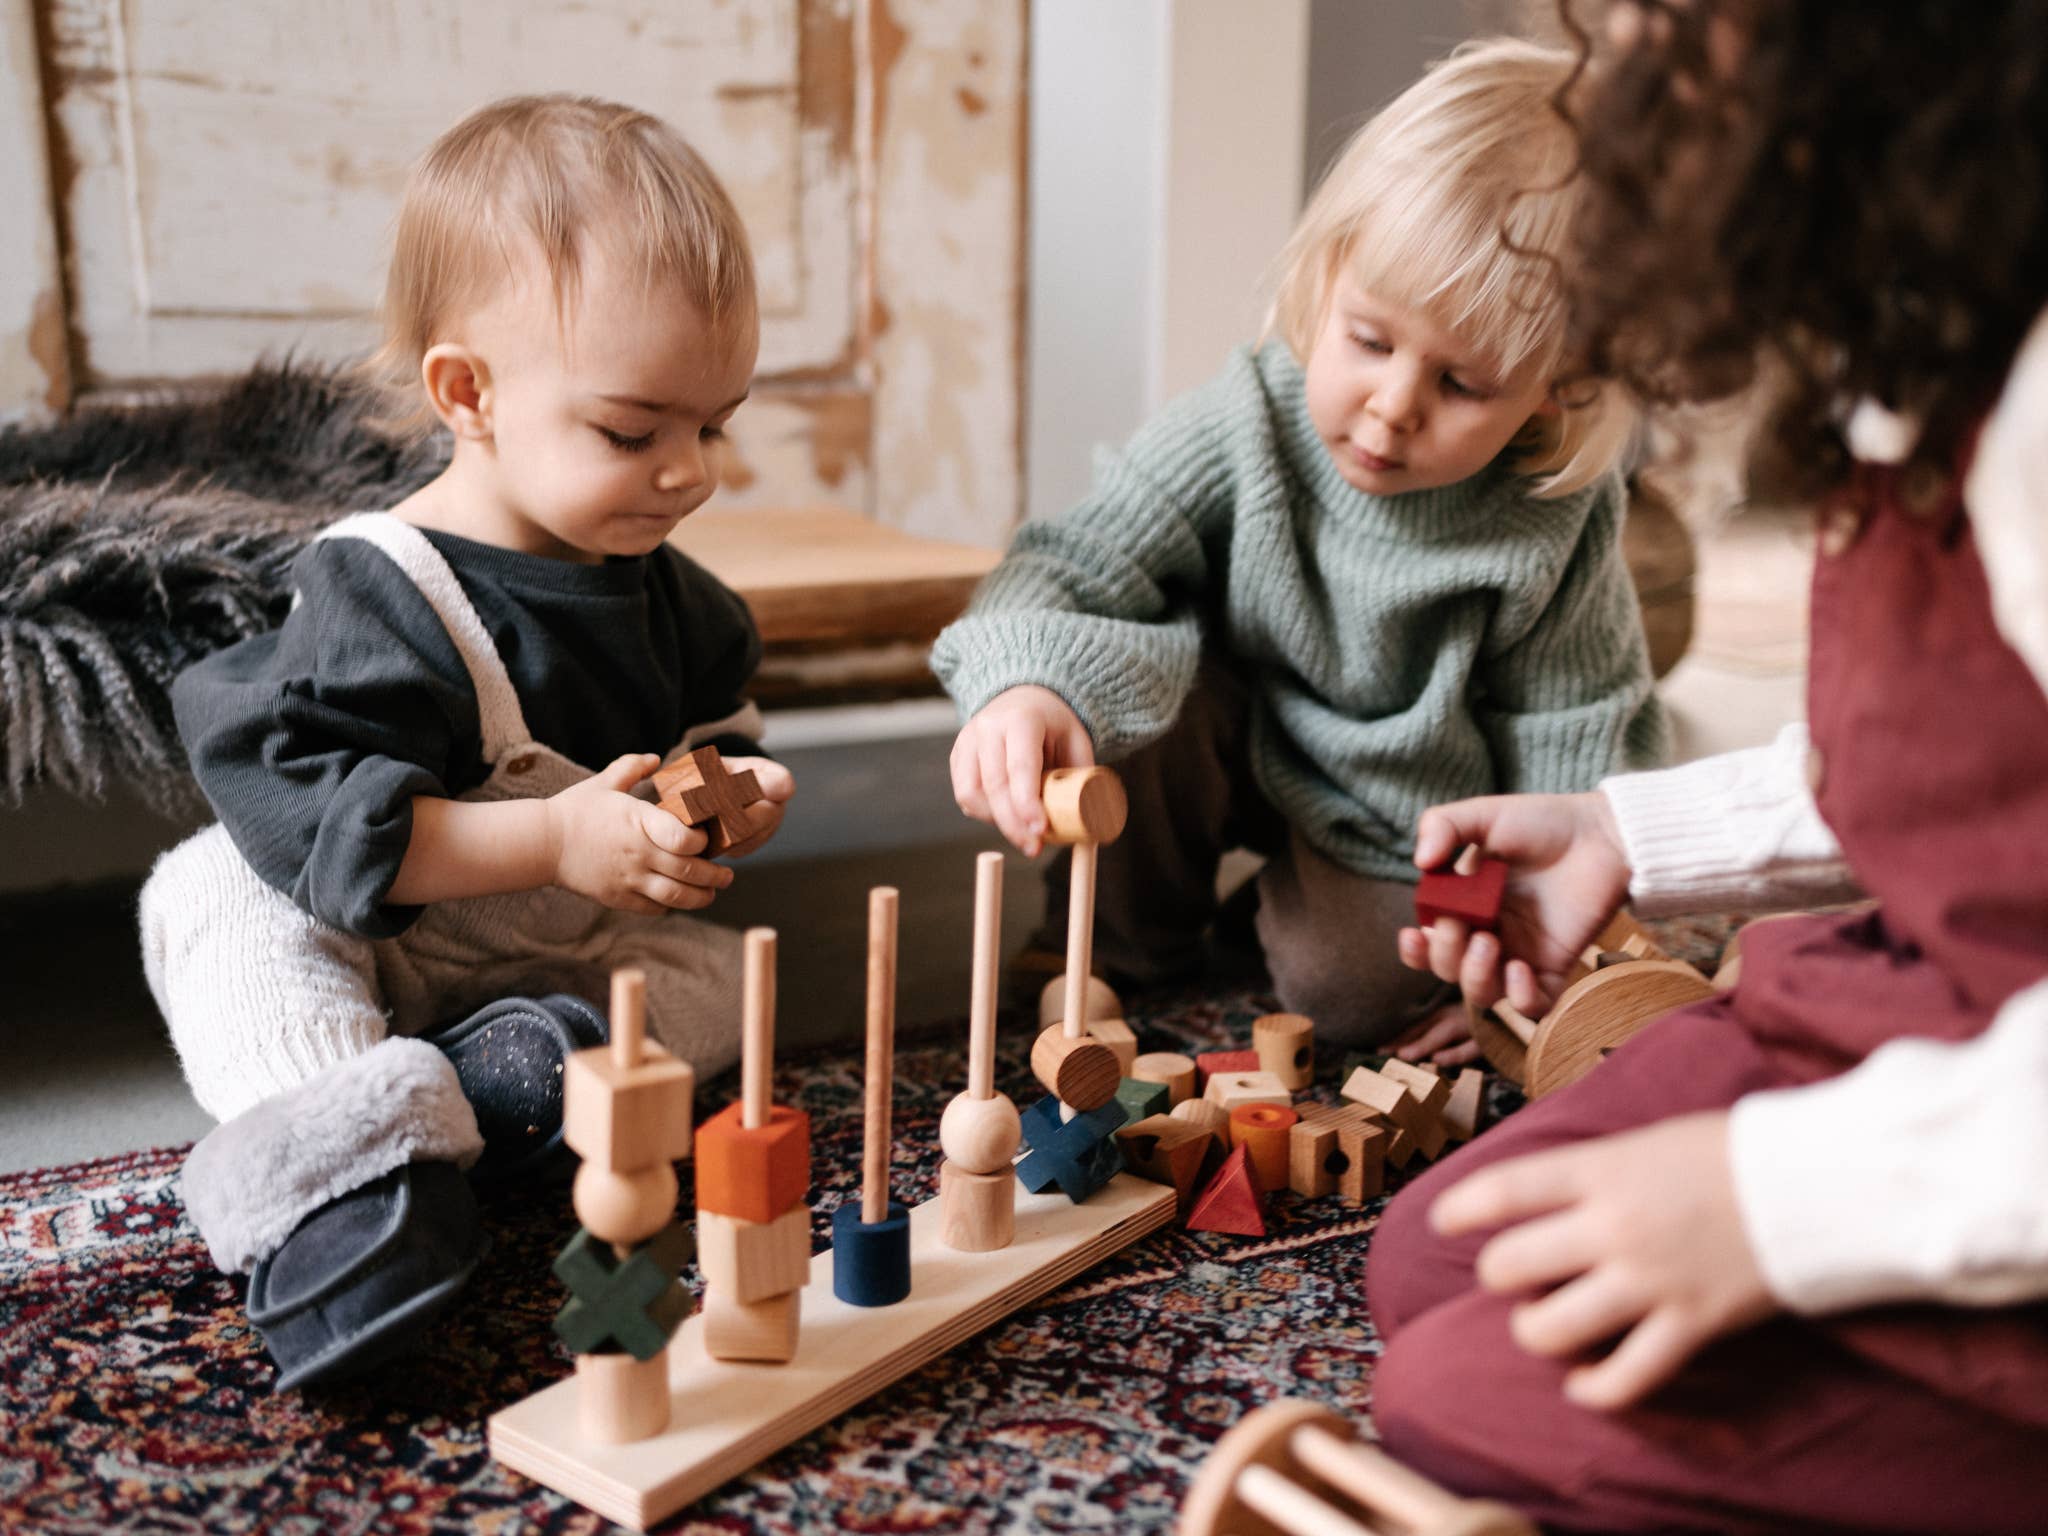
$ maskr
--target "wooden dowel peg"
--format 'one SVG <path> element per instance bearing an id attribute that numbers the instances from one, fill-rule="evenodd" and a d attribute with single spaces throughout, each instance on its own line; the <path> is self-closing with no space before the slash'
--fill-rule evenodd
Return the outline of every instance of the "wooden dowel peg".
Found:
<path id="1" fill-rule="evenodd" d="M 776 932 L 772 928 L 758 927 L 747 930 L 744 939 L 742 1073 L 743 1108 L 742 1125 L 747 1129 L 759 1129 L 767 1125 L 771 1100 L 774 1031 Z"/>
<path id="2" fill-rule="evenodd" d="M 611 978 L 609 1027 L 612 1060 L 621 1069 L 629 1069 L 641 1063 L 644 1036 L 646 977 L 644 971 L 637 968 L 623 968 L 614 971 Z"/>
<path id="3" fill-rule="evenodd" d="M 890 1208 L 888 1183 L 892 1122 L 894 1009 L 896 985 L 899 892 L 891 887 L 877 887 L 870 891 L 867 973 L 867 1013 L 862 1218 L 869 1225 L 884 1221 Z"/>
<path id="4" fill-rule="evenodd" d="M 977 857 L 972 988 L 971 999 L 968 1092 L 976 1099 L 986 1100 L 993 1095 L 1000 933 L 1001 929 L 1004 857 L 1000 852 L 984 852 Z"/>
<path id="5" fill-rule="evenodd" d="M 1091 969 L 1097 845 L 1091 842 L 1078 843 L 1072 850 L 1069 887 L 1069 925 L 1062 1027 L 1067 1039 L 1081 1039 L 1085 1033 L 1087 1017 L 1087 982 Z"/>

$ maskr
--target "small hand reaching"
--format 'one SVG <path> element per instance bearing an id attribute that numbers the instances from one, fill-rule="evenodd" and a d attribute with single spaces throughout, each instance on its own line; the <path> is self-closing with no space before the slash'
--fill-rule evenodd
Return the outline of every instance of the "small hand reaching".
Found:
<path id="1" fill-rule="evenodd" d="M 1484 1010 L 1505 997 L 1531 1017 L 1544 1013 L 1560 988 L 1573 961 L 1613 915 L 1626 895 L 1631 870 L 1606 797 L 1595 792 L 1577 795 L 1523 795 L 1480 798 L 1432 808 L 1419 820 L 1415 861 L 1423 869 L 1441 868 L 1468 844 L 1510 864 L 1497 933 L 1473 932 L 1454 918 L 1441 918 L 1428 930 L 1404 927 L 1397 940 L 1403 963 L 1460 985 L 1467 1003 Z"/>
<path id="2" fill-rule="evenodd" d="M 707 835 L 629 791 L 661 765 L 655 754 L 627 754 L 598 773 L 544 801 L 552 882 L 617 910 L 642 913 L 703 909 L 733 880 L 732 871 L 703 857 Z"/>
<path id="3" fill-rule="evenodd" d="M 1052 768 L 1093 766 L 1093 741 L 1076 712 L 1052 691 L 1031 684 L 1006 689 L 974 715 L 957 736 L 950 758 L 952 784 L 958 805 L 968 816 L 991 823 L 1028 858 L 1040 852 L 1047 824 L 1040 789 L 1045 773 Z"/>

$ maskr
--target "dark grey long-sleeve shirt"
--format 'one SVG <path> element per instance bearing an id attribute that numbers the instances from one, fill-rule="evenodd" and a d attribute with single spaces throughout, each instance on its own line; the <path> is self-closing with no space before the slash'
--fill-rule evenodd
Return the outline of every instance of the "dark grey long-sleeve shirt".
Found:
<path id="1" fill-rule="evenodd" d="M 171 688 L 177 726 L 201 787 L 235 844 L 260 876 L 324 922 L 368 938 L 401 933 L 421 910 L 384 901 L 409 845 L 412 796 L 459 796 L 486 780 L 478 705 L 468 672 L 440 620 L 409 578 L 381 551 L 362 539 L 340 538 L 310 544 L 293 567 L 301 600 L 280 628 L 224 649 L 184 671 Z M 449 563 L 504 662 L 533 738 L 594 771 L 627 752 L 667 752 L 692 726 L 733 714 L 761 657 L 759 635 L 742 600 L 700 566 L 667 545 L 645 557 L 582 565 L 521 553 L 431 530 L 425 535 Z M 727 736 L 711 742 L 727 753 L 759 752 L 749 739 Z"/>

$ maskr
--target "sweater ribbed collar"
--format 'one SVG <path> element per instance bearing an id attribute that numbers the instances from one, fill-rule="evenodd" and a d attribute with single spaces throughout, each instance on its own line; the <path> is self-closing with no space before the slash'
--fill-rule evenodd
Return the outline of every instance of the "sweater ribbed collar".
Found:
<path id="1" fill-rule="evenodd" d="M 1253 360 L 1272 409 L 1272 417 L 1283 459 L 1322 508 L 1383 538 L 1430 541 L 1459 537 L 1478 525 L 1520 509 L 1526 504 L 1524 478 L 1512 470 L 1510 453 L 1504 452 L 1477 474 L 1449 485 L 1384 497 L 1358 489 L 1346 480 L 1309 418 L 1303 368 L 1287 344 L 1275 339 L 1259 349 Z"/>

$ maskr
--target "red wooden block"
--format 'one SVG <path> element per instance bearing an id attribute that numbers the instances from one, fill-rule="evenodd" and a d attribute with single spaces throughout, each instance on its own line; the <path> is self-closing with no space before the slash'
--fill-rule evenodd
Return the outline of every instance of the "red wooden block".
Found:
<path id="1" fill-rule="evenodd" d="M 1216 1073 L 1249 1072 L 1260 1070 L 1260 1064 L 1257 1051 L 1253 1049 L 1236 1051 L 1218 1051 L 1199 1054 L 1195 1058 L 1197 1076 L 1196 1095 L 1205 1094 L 1209 1078 Z"/>
<path id="2" fill-rule="evenodd" d="M 760 1223 L 773 1222 L 804 1198 L 811 1180 L 810 1123 L 806 1112 L 782 1105 L 771 1105 L 766 1126 L 750 1129 L 743 1125 L 743 1104 L 737 1101 L 698 1128 L 696 1140 L 696 1184 L 698 1209 Z"/>
<path id="3" fill-rule="evenodd" d="M 1459 919 L 1475 930 L 1493 929 L 1497 924 L 1505 887 L 1508 866 L 1503 860 L 1482 860 L 1473 875 L 1462 875 L 1447 869 L 1424 874 L 1416 886 L 1415 909 L 1418 926 L 1427 928 L 1443 915 Z"/>
<path id="4" fill-rule="evenodd" d="M 1266 1236 L 1263 1196 L 1254 1178 L 1249 1161 L 1250 1149 L 1241 1144 L 1228 1157 L 1192 1207 L 1185 1224 L 1189 1231 L 1211 1231 L 1250 1236 Z"/>

